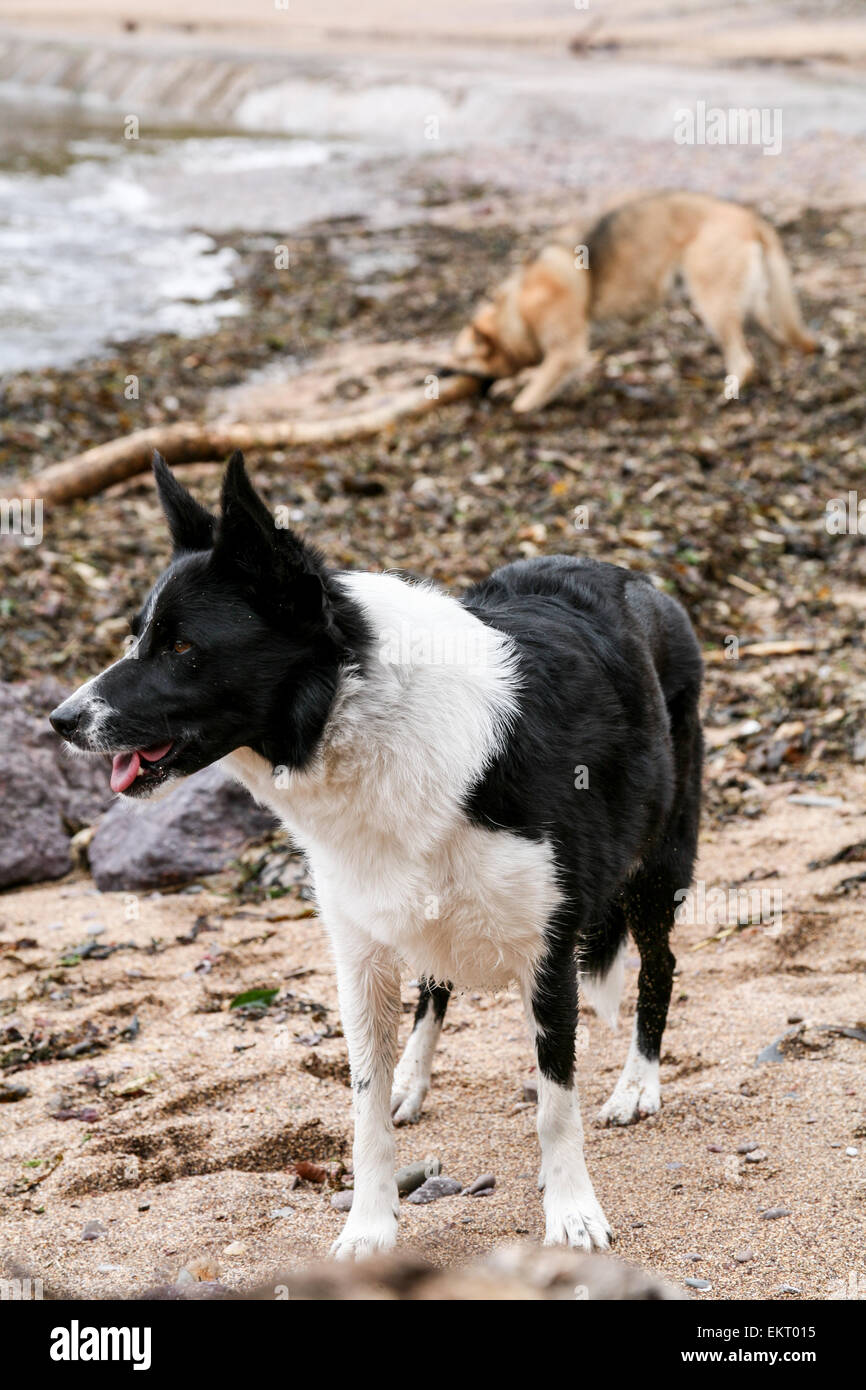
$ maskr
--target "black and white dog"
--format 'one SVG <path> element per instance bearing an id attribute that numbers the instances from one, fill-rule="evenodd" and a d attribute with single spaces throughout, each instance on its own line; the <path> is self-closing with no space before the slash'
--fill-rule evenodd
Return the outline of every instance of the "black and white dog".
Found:
<path id="1" fill-rule="evenodd" d="M 336 573 L 298 535 L 278 528 L 235 454 L 227 465 L 218 519 L 196 502 L 157 456 L 155 473 L 175 552 L 137 617 L 126 655 L 73 694 L 50 717 L 55 730 L 81 749 L 113 753 L 112 788 L 133 797 L 219 760 L 280 817 L 307 855 L 336 961 L 341 1013 L 350 1056 L 355 1114 L 354 1203 L 333 1253 L 344 1257 L 393 1246 L 397 1229 L 393 1125 L 417 1120 L 430 1080 L 432 1058 L 452 987 L 501 988 L 516 980 L 524 998 L 538 1063 L 538 1127 L 547 1242 L 605 1248 L 612 1235 L 587 1173 L 574 1071 L 579 979 L 602 1014 L 615 1013 L 629 930 L 641 955 L 637 1011 L 629 1060 L 600 1118 L 623 1125 L 659 1108 L 659 1054 L 675 966 L 668 942 L 677 892 L 690 884 L 697 839 L 702 749 L 698 707 L 702 659 L 683 609 L 641 576 L 611 565 L 555 555 L 506 565 L 458 601 L 432 586 L 381 573 Z M 402 962 L 424 979 L 412 1036 L 395 1071 Z"/>

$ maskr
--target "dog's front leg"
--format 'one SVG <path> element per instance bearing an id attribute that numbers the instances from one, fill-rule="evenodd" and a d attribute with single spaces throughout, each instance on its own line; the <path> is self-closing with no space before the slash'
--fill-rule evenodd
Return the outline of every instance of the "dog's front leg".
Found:
<path id="1" fill-rule="evenodd" d="M 332 931 L 341 1015 L 350 1059 L 355 1127 L 353 1153 L 354 1193 L 351 1211 L 341 1234 L 330 1253 L 345 1260 L 392 1248 L 396 1240 L 398 1200 L 395 1178 L 395 1149 L 390 1107 L 400 1006 L 400 978 L 396 958 L 389 949 L 354 930 Z"/>

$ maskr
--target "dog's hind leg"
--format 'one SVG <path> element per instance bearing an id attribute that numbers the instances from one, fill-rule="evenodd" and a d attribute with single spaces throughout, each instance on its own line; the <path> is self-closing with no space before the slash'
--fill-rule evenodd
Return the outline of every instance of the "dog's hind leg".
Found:
<path id="1" fill-rule="evenodd" d="M 433 1059 L 451 993 L 451 985 L 432 984 L 428 979 L 422 979 L 412 1032 L 396 1069 L 391 1099 L 391 1111 L 395 1125 L 403 1125 L 417 1122 L 430 1084 Z"/>
<path id="2" fill-rule="evenodd" d="M 584 1157 L 583 1130 L 575 1074 L 575 1041 L 578 1013 L 577 975 L 572 932 L 557 933 L 553 926 L 545 955 L 531 980 L 524 983 L 523 995 L 536 1053 L 538 1072 L 538 1102 L 537 1127 L 541 1150 L 539 1185 L 544 1190 L 545 1244 L 564 1244 L 585 1250 L 608 1247 L 613 1236 L 593 1188 Z"/>
<path id="3" fill-rule="evenodd" d="M 700 237 L 684 253 L 682 264 L 683 273 L 693 306 L 708 330 L 721 346 L 727 376 L 735 379 L 737 387 L 744 386 L 754 373 L 755 363 L 744 336 L 744 319 L 753 301 L 756 287 L 763 274 L 758 246 L 754 243 L 737 242 L 720 246 L 712 241 L 705 245 Z"/>
<path id="4" fill-rule="evenodd" d="M 671 995 L 675 960 L 668 943 L 680 894 L 691 884 L 697 841 L 700 801 L 702 740 L 697 710 L 697 689 L 686 690 L 669 704 L 677 774 L 676 800 L 664 837 L 641 869 L 629 882 L 621 904 L 612 910 L 621 911 L 640 953 L 637 1007 L 631 1044 L 625 1066 L 612 1095 L 598 1114 L 600 1123 L 627 1125 L 660 1109 L 659 1058 Z"/>
<path id="5" fill-rule="evenodd" d="M 400 984 L 397 960 L 392 951 L 353 929 L 335 929 L 333 914 L 327 916 L 335 955 L 341 1016 L 348 1047 L 352 1082 L 355 1128 L 353 1152 L 354 1196 L 349 1216 L 330 1254 L 345 1260 L 392 1248 L 396 1240 L 398 1199 L 395 1177 L 395 1148 L 390 1106 L 400 1004 Z"/>

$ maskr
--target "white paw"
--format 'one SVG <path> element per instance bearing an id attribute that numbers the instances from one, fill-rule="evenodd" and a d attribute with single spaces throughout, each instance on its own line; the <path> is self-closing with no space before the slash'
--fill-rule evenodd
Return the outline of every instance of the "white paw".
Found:
<path id="1" fill-rule="evenodd" d="M 397 1126 L 418 1123 L 426 1094 L 426 1087 L 406 1090 L 396 1087 L 391 1094 L 391 1112 L 393 1123 Z"/>
<path id="2" fill-rule="evenodd" d="M 613 1239 L 612 1231 L 601 1207 L 591 1189 L 577 1192 L 555 1194 L 547 1189 L 544 1202 L 546 1229 L 544 1245 L 564 1245 L 586 1251 L 593 1249 L 607 1250 Z"/>
<path id="3" fill-rule="evenodd" d="M 658 1112 L 660 1108 L 660 1093 L 657 1080 L 648 1079 L 641 1082 L 618 1083 L 612 1095 L 598 1113 L 598 1123 L 602 1125 L 629 1125 Z"/>
<path id="4" fill-rule="evenodd" d="M 372 1219 L 356 1218 L 353 1211 L 348 1218 L 339 1237 L 333 1244 L 330 1251 L 330 1257 L 340 1260 L 360 1259 L 378 1252 L 390 1250 L 394 1247 L 397 1237 L 397 1218 L 389 1212 Z"/>

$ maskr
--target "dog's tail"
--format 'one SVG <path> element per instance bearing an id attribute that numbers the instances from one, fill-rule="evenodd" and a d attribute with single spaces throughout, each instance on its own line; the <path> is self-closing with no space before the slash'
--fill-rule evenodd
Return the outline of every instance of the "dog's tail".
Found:
<path id="1" fill-rule="evenodd" d="M 778 235 L 773 227 L 761 219 L 757 219 L 757 234 L 762 249 L 766 280 L 766 309 L 769 329 L 774 329 L 782 341 L 807 353 L 815 352 L 818 342 L 808 331 L 803 322 L 788 262 Z"/>

